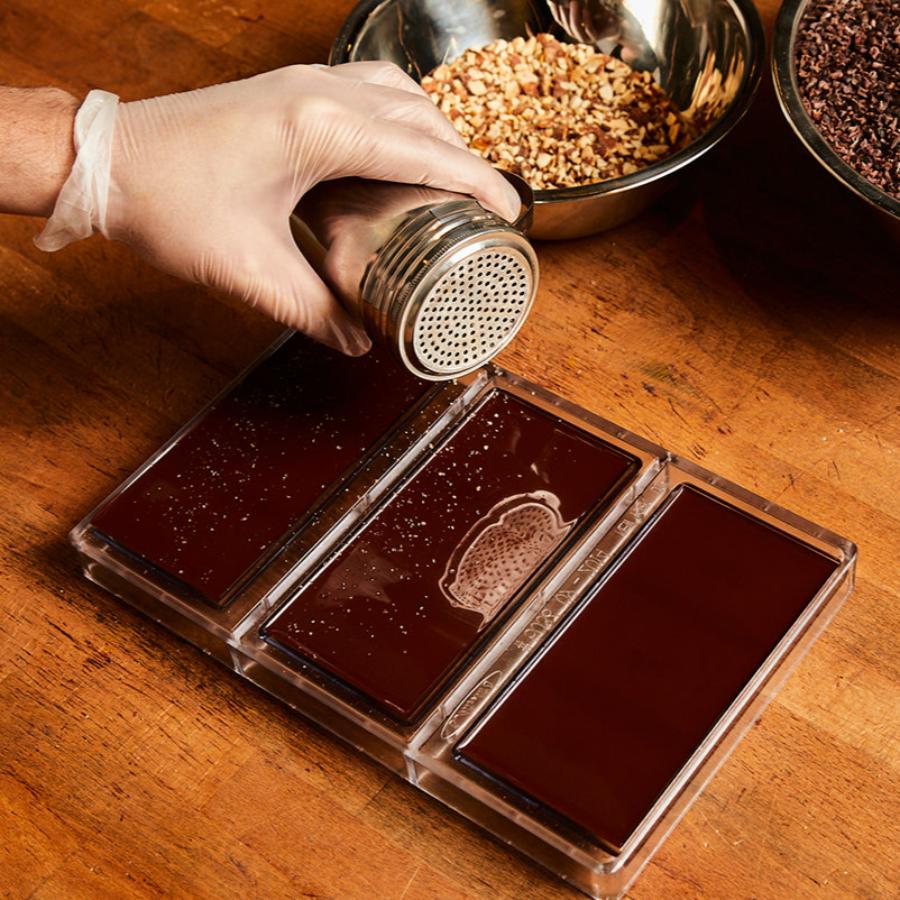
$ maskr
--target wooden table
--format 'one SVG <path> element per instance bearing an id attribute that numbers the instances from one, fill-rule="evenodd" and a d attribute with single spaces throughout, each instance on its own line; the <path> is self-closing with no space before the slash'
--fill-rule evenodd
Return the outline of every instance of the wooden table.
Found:
<path id="1" fill-rule="evenodd" d="M 18 898 L 143 896 L 416 898 L 573 896 L 573 891 L 83 580 L 65 536 L 69 528 L 270 341 L 279 328 L 250 310 L 154 272 L 124 249 L 96 238 L 49 257 L 31 245 L 39 222 L 8 217 L 0 221 L 0 329 L 2 333 L 0 516 L 0 895 Z M 898 494 L 900 490 L 900 319 L 897 253 L 861 208 L 804 155 L 781 118 L 766 79 L 753 112 L 688 185 L 637 222 L 607 235 L 539 248 L 544 279 L 533 316 L 502 364 L 859 542 L 858 590 L 774 703 L 636 883 L 632 897 L 892 897 L 900 881 L 898 781 Z M 4 0 L 0 13 L 0 84 L 58 84 L 79 93 L 100 85 L 129 99 L 232 79 L 288 63 L 322 61 L 350 2 L 316 4 L 290 0 L 79 0 L 75 3 Z M 770 27 L 776 0 L 765 0 L 763 12 Z"/>

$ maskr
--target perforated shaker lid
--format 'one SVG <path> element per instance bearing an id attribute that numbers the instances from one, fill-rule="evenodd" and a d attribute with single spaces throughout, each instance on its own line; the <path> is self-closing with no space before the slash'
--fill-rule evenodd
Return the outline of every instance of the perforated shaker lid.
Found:
<path id="1" fill-rule="evenodd" d="M 535 252 L 520 228 L 530 217 L 531 203 L 523 204 L 523 213 L 513 225 L 481 207 L 476 201 L 467 198 L 415 210 L 382 249 L 363 282 L 364 315 L 388 338 L 407 367 L 425 380 L 442 380 L 460 376 L 483 366 L 511 341 L 529 313 L 537 288 L 539 270 Z"/>

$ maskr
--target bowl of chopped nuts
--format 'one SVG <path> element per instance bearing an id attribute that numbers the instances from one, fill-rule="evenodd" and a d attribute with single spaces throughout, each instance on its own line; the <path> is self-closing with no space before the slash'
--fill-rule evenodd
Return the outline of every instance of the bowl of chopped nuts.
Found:
<path id="1" fill-rule="evenodd" d="M 785 0 L 777 18 L 772 66 L 777 95 L 786 118 L 810 154 L 846 187 L 871 206 L 896 237 L 900 238 L 900 4 L 895 0 Z"/>
<path id="2" fill-rule="evenodd" d="M 567 239 L 610 229 L 636 216 L 673 184 L 676 176 L 720 141 L 746 112 L 759 81 L 765 38 L 752 0 L 367 0 L 363 0 L 351 11 L 332 48 L 330 63 L 380 59 L 394 62 L 416 78 L 472 149 L 494 165 L 523 177 L 535 191 L 534 222 L 529 235 L 541 239 Z"/>

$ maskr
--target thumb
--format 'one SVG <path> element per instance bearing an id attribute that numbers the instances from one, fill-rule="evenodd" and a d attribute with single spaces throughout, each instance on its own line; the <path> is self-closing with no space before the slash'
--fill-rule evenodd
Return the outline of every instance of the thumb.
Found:
<path id="1" fill-rule="evenodd" d="M 257 306 L 275 319 L 334 349 L 351 356 L 361 355 L 371 350 L 372 343 L 361 324 L 350 315 L 300 252 L 287 229 L 282 238 L 269 241 L 265 255 L 266 269 L 264 277 L 248 278 L 243 298 L 252 305 Z"/>

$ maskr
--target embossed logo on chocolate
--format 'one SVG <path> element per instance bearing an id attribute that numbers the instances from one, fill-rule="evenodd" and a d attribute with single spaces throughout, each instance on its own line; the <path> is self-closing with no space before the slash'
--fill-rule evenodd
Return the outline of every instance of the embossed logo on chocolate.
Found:
<path id="1" fill-rule="evenodd" d="M 497 504 L 471 527 L 452 553 L 440 582 L 440 588 L 452 606 L 478 613 L 482 618 L 480 628 L 484 627 L 512 597 L 524 581 L 543 561 L 547 555 L 567 534 L 573 523 L 563 521 L 559 511 L 560 499 L 548 490 L 511 496 Z"/>

